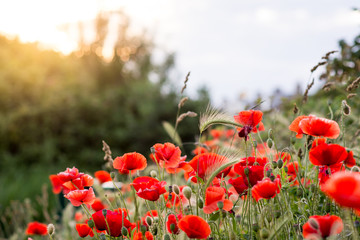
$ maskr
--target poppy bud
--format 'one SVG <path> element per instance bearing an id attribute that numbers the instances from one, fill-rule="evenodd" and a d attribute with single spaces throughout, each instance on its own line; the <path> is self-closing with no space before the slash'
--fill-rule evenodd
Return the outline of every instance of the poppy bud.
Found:
<path id="1" fill-rule="evenodd" d="M 173 191 L 173 188 L 171 184 L 168 188 L 169 189 L 169 193 L 170 195 Z"/>
<path id="2" fill-rule="evenodd" d="M 148 226 L 151 226 L 153 223 L 153 219 L 149 216 L 146 217 L 146 222 Z"/>
<path id="3" fill-rule="evenodd" d="M 267 139 L 267 144 L 269 148 L 272 148 L 273 144 L 273 140 L 270 138 Z"/>
<path id="4" fill-rule="evenodd" d="M 319 230 L 319 224 L 315 219 L 311 218 L 308 220 L 309 223 L 312 228 L 317 230 L 318 228 Z"/>
<path id="5" fill-rule="evenodd" d="M 256 223 L 254 223 L 253 226 L 252 226 L 254 231 L 257 232 L 259 231 L 259 225 Z"/>
<path id="6" fill-rule="evenodd" d="M 116 174 L 114 173 L 116 172 L 111 172 L 110 175 L 111 179 L 115 179 Z"/>
<path id="7" fill-rule="evenodd" d="M 270 128 L 268 132 L 268 138 L 271 139 L 273 138 L 273 130 Z"/>
<path id="8" fill-rule="evenodd" d="M 199 199 L 198 202 L 198 206 L 201 210 L 203 207 L 204 203 L 202 199 Z"/>
<path id="9" fill-rule="evenodd" d="M 288 167 L 286 166 L 285 165 L 284 169 L 287 174 L 288 172 Z"/>
<path id="10" fill-rule="evenodd" d="M 168 196 L 168 200 L 171 201 L 172 200 L 172 196 L 171 192 Z"/>
<path id="11" fill-rule="evenodd" d="M 158 217 L 154 217 L 153 220 L 154 223 L 158 223 L 159 222 L 159 218 Z"/>
<path id="12" fill-rule="evenodd" d="M 282 168 L 283 164 L 283 160 L 279 159 L 277 163 L 277 166 L 279 169 Z"/>
<path id="13" fill-rule="evenodd" d="M 154 147 L 151 147 L 150 150 L 152 154 L 155 154 L 156 151 Z"/>
<path id="14" fill-rule="evenodd" d="M 217 205 L 220 210 L 222 210 L 224 206 L 224 203 L 222 201 L 218 201 L 220 202 L 217 202 Z"/>
<path id="15" fill-rule="evenodd" d="M 249 174 L 249 168 L 247 166 L 244 170 L 245 175 L 248 176 Z"/>
<path id="16" fill-rule="evenodd" d="M 170 224 L 170 229 L 172 233 L 175 231 L 176 225 L 173 223 Z"/>
<path id="17" fill-rule="evenodd" d="M 163 240 L 171 240 L 171 238 L 169 234 L 165 234 Z"/>
<path id="18" fill-rule="evenodd" d="M 271 176 L 272 172 L 272 170 L 270 169 L 266 171 L 266 176 L 269 177 Z"/>
<path id="19" fill-rule="evenodd" d="M 177 185 L 173 185 L 173 190 L 175 194 L 179 195 L 180 194 L 180 190 L 178 186 Z"/>
<path id="20" fill-rule="evenodd" d="M 127 236 L 128 235 L 128 231 L 126 227 L 123 226 L 121 230 L 121 232 L 123 236 Z"/>
<path id="21" fill-rule="evenodd" d="M 152 228 L 151 227 L 151 232 L 155 237 L 157 235 L 158 229 L 156 226 Z"/>
<path id="22" fill-rule="evenodd" d="M 351 168 L 351 171 L 354 172 L 360 172 L 360 171 L 359 167 L 355 166 Z"/>
<path id="23" fill-rule="evenodd" d="M 55 233 L 55 229 L 54 225 L 50 223 L 49 225 L 48 223 L 47 230 L 49 235 L 53 235 Z"/>
<path id="24" fill-rule="evenodd" d="M 277 162 L 276 161 L 272 161 L 272 166 L 274 169 L 277 168 Z"/>
<path id="25" fill-rule="evenodd" d="M 103 233 L 101 233 L 100 236 L 100 240 L 106 240 L 106 235 Z"/>
<path id="26" fill-rule="evenodd" d="M 297 103 L 294 103 L 293 112 L 295 114 L 297 114 L 299 110 L 296 104 Z"/>
<path id="27" fill-rule="evenodd" d="M 298 150 L 298 154 L 297 154 L 300 159 L 304 158 L 303 157 L 302 149 L 301 148 Z"/>
<path id="28" fill-rule="evenodd" d="M 104 208 L 102 211 L 103 216 L 106 218 L 107 212 L 106 208 L 105 210 Z"/>
<path id="29" fill-rule="evenodd" d="M 273 181 L 275 180 L 275 176 L 272 174 L 271 173 L 270 180 Z"/>
<path id="30" fill-rule="evenodd" d="M 158 177 L 157 176 L 157 172 L 155 170 L 151 170 L 150 172 L 150 176 L 154 178 Z"/>
<path id="31" fill-rule="evenodd" d="M 347 104 L 346 100 L 343 100 L 342 103 L 343 110 L 343 114 L 347 116 L 350 115 L 351 111 L 351 107 Z"/>
<path id="32" fill-rule="evenodd" d="M 141 225 L 140 227 L 140 231 L 141 231 L 144 236 L 146 231 L 147 231 L 147 227 L 145 225 Z"/>
<path id="33" fill-rule="evenodd" d="M 182 191 L 185 197 L 189 200 L 190 200 L 192 193 L 192 191 L 190 187 L 186 186 L 185 186 Z"/>
<path id="34" fill-rule="evenodd" d="M 89 219 L 87 223 L 90 228 L 93 228 L 94 226 L 94 222 L 91 218 L 90 221 Z"/>
<path id="35" fill-rule="evenodd" d="M 263 239 L 267 239 L 268 238 L 270 234 L 268 230 L 265 228 L 264 228 L 260 230 L 260 237 Z"/>

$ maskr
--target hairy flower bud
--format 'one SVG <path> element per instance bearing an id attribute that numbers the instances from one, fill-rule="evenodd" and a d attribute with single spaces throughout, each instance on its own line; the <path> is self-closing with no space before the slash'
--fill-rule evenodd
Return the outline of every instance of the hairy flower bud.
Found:
<path id="1" fill-rule="evenodd" d="M 202 199 L 199 199 L 198 202 L 198 206 L 201 210 L 203 208 L 204 204 L 204 203 Z"/>
<path id="2" fill-rule="evenodd" d="M 55 232 L 55 226 L 54 225 L 50 223 L 49 225 L 48 223 L 47 230 L 49 235 L 53 235 Z"/>
<path id="3" fill-rule="evenodd" d="M 93 220 L 91 218 L 90 221 L 89 219 L 87 223 L 90 228 L 93 228 L 95 225 Z"/>
<path id="4" fill-rule="evenodd" d="M 155 170 L 151 170 L 150 172 L 150 176 L 154 178 L 158 177 L 157 176 L 157 172 Z"/>
<path id="5" fill-rule="evenodd" d="M 163 240 L 171 240 L 171 238 L 169 234 L 165 234 Z"/>
<path id="6" fill-rule="evenodd" d="M 110 175 L 111 179 L 113 179 L 114 180 L 116 175 L 115 172 L 111 172 Z"/>
<path id="7" fill-rule="evenodd" d="M 267 141 L 267 146 L 270 148 L 274 147 L 273 146 L 273 140 L 270 138 L 268 138 Z"/>
<path id="8" fill-rule="evenodd" d="M 126 227 L 124 225 L 121 230 L 121 232 L 123 236 L 127 236 L 128 235 L 128 231 Z"/>
<path id="9" fill-rule="evenodd" d="M 250 171 L 248 167 L 244 168 L 244 173 L 247 177 L 249 175 L 249 171 Z"/>
<path id="10" fill-rule="evenodd" d="M 283 167 L 283 160 L 279 159 L 277 163 L 277 166 L 279 169 Z"/>
<path id="11" fill-rule="evenodd" d="M 105 210 L 104 208 L 102 211 L 103 216 L 106 218 L 107 212 L 106 208 Z"/>
<path id="12" fill-rule="evenodd" d="M 346 100 L 343 100 L 342 102 L 342 106 L 343 114 L 347 116 L 350 115 L 351 111 L 351 107 L 348 105 Z"/>
<path id="13" fill-rule="evenodd" d="M 190 187 L 186 186 L 185 186 L 182 191 L 185 197 L 189 200 L 190 200 L 192 193 L 192 191 Z"/>
<path id="14" fill-rule="evenodd" d="M 315 229 L 319 229 L 319 224 L 315 219 L 311 218 L 308 220 L 308 221 L 311 227 Z"/>
<path id="15" fill-rule="evenodd" d="M 151 226 L 153 224 L 153 220 L 152 217 L 148 216 L 146 218 L 146 222 L 148 226 Z"/>
<path id="16" fill-rule="evenodd" d="M 147 227 L 145 225 L 141 225 L 140 227 L 140 231 L 141 231 L 144 236 L 146 231 L 147 231 Z"/>
<path id="17" fill-rule="evenodd" d="M 177 185 L 173 185 L 173 190 L 175 194 L 179 195 L 180 194 L 180 190 L 178 186 Z"/>

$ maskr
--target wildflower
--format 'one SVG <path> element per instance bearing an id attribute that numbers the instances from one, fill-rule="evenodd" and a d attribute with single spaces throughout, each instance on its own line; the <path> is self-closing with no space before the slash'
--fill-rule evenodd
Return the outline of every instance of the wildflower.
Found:
<path id="1" fill-rule="evenodd" d="M 69 199 L 71 203 L 75 206 L 79 206 L 82 204 L 87 204 L 91 205 L 95 200 L 95 195 L 93 189 L 90 187 L 89 189 L 83 190 L 76 190 L 69 192 L 66 196 L 65 194 L 65 198 Z"/>
<path id="2" fill-rule="evenodd" d="M 74 180 L 81 177 L 85 173 L 80 173 L 78 169 L 74 167 L 72 169 L 68 168 L 67 167 L 66 171 L 58 173 L 57 175 L 62 182 L 66 182 Z"/>
<path id="3" fill-rule="evenodd" d="M 54 194 L 59 194 L 63 189 L 63 181 L 56 175 L 50 175 L 49 178 L 51 182 L 52 186 L 52 190 Z"/>
<path id="4" fill-rule="evenodd" d="M 287 173 L 288 176 L 290 177 L 289 180 L 291 182 L 295 180 L 299 171 L 299 163 L 296 161 L 292 162 L 289 162 L 286 166 L 288 170 Z"/>
<path id="5" fill-rule="evenodd" d="M 101 185 L 102 184 L 106 182 L 112 181 L 112 179 L 110 175 L 111 174 L 106 171 L 100 170 L 101 171 L 96 171 L 94 175 L 95 175 L 95 178 L 97 178 Z"/>
<path id="6" fill-rule="evenodd" d="M 178 222 L 178 227 L 183 231 L 184 231 L 189 238 L 192 238 L 205 239 L 211 234 L 211 230 L 209 225 L 205 220 L 200 217 L 193 215 L 188 215 L 184 217 Z"/>
<path id="7" fill-rule="evenodd" d="M 209 187 L 206 189 L 205 198 L 205 205 L 203 209 L 204 213 L 207 214 L 213 213 L 215 211 L 219 210 L 218 204 L 219 202 L 223 203 L 223 208 L 225 211 L 229 211 L 233 208 L 233 204 L 230 200 L 226 199 L 225 198 L 225 192 L 224 188 L 220 187 Z"/>
<path id="8" fill-rule="evenodd" d="M 88 224 L 83 223 L 85 224 L 76 224 L 76 229 L 80 237 L 83 238 L 87 237 L 92 231 L 92 230 L 88 225 Z"/>
<path id="9" fill-rule="evenodd" d="M 308 222 L 304 224 L 303 229 L 303 236 L 307 239 L 315 240 L 319 239 L 319 240 L 341 233 L 343 229 L 343 223 L 340 217 L 334 215 L 330 215 L 328 214 L 324 216 L 322 216 L 314 215 L 309 218 Z"/>
<path id="10" fill-rule="evenodd" d="M 252 189 L 252 195 L 256 201 L 259 201 L 261 199 L 268 199 L 272 198 L 276 196 L 276 194 L 280 192 L 281 186 L 280 176 L 278 174 L 278 178 L 277 176 L 274 181 L 272 181 L 268 178 L 266 178 L 263 180 L 258 182 Z"/>
<path id="11" fill-rule="evenodd" d="M 339 163 L 343 161 L 347 158 L 347 152 L 345 148 L 339 145 L 335 144 L 329 144 L 323 143 L 311 149 L 309 153 L 309 161 L 315 165 L 325 165 L 330 166 Z"/>
<path id="12" fill-rule="evenodd" d="M 317 137 L 324 137 L 328 138 L 335 139 L 339 136 L 340 132 L 340 129 L 338 123 L 332 120 L 327 119 L 314 116 L 315 115 L 305 116 L 304 115 L 298 117 L 290 124 L 289 129 L 297 133 L 296 137 L 301 138 L 303 134 L 305 134 Z"/>
<path id="13" fill-rule="evenodd" d="M 344 163 L 347 165 L 345 166 L 352 167 L 356 165 L 356 162 L 353 156 L 353 152 L 352 151 L 348 151 L 347 157 L 344 161 Z"/>
<path id="14" fill-rule="evenodd" d="M 129 172 L 133 173 L 139 170 L 144 170 L 147 166 L 147 161 L 145 157 L 141 154 L 134 152 L 130 153 L 127 153 L 120 157 L 116 157 L 113 163 L 113 168 L 118 169 L 121 174 L 129 174 Z"/>
<path id="15" fill-rule="evenodd" d="M 94 182 L 93 178 L 89 175 L 88 174 L 84 174 L 80 177 L 76 178 L 70 181 L 63 183 L 63 192 L 65 195 L 74 190 L 82 190 L 85 188 L 83 187 L 88 187 L 92 186 Z"/>
<path id="16" fill-rule="evenodd" d="M 251 132 L 257 132 L 257 125 L 261 123 L 263 113 L 261 111 L 257 110 L 250 110 L 246 111 L 241 111 L 238 115 L 234 116 L 235 121 L 244 126 L 239 130 L 239 137 L 244 138 L 247 140 L 248 136 Z M 263 125 L 262 125 L 260 130 L 259 131 L 263 130 Z"/>
<path id="17" fill-rule="evenodd" d="M 322 188 L 322 191 L 328 196 L 341 206 L 346 207 L 352 208 L 356 210 L 360 210 L 360 173 L 356 172 L 340 171 L 333 174 L 325 183 Z"/>
<path id="18" fill-rule="evenodd" d="M 263 158 L 247 157 L 249 158 L 244 158 L 240 160 L 240 162 L 234 165 L 234 171 L 242 176 L 243 180 L 244 180 L 246 185 L 249 185 L 248 180 L 249 178 L 251 186 L 254 186 L 256 183 L 264 178 L 264 170 L 266 163 L 267 165 L 268 160 L 267 158 Z M 247 169 L 249 170 L 244 170 Z"/>
<path id="19" fill-rule="evenodd" d="M 40 223 L 35 221 L 36 222 L 32 222 L 28 223 L 26 231 L 26 235 L 46 235 L 48 234 L 47 225 L 45 224 Z"/>
<path id="20" fill-rule="evenodd" d="M 214 172 L 229 161 L 226 157 L 213 153 L 206 153 L 195 156 L 188 164 L 192 167 L 192 171 L 188 172 L 190 177 L 198 175 L 201 179 L 205 180 L 206 179 Z M 225 177 L 229 172 L 231 169 L 231 167 L 227 167 L 219 173 L 216 177 L 221 177 L 221 176 Z M 197 180 L 193 178 L 195 181 Z"/>
<path id="21" fill-rule="evenodd" d="M 134 188 L 136 190 L 136 194 L 140 197 L 147 200 L 152 201 L 156 201 L 159 199 L 160 195 L 165 193 L 166 191 L 165 187 L 166 183 L 165 181 L 160 181 L 154 178 L 153 178 L 145 176 L 143 177 L 139 177 L 135 179 L 134 180 L 131 184 Z"/>
<path id="22" fill-rule="evenodd" d="M 153 147 L 155 151 L 155 153 L 151 155 L 151 158 L 155 161 L 159 163 L 161 167 L 166 168 L 177 168 L 181 159 L 180 160 L 181 155 L 181 151 L 179 147 L 175 147 L 175 145 L 171 143 L 167 142 L 168 143 L 160 144 L 155 144 Z"/>
<path id="23" fill-rule="evenodd" d="M 171 193 L 167 192 L 164 194 L 164 198 L 166 205 L 167 208 L 172 208 L 174 204 L 176 207 L 180 205 L 181 200 L 179 196 L 180 195 L 178 195 L 173 192 Z M 171 195 L 171 197 L 168 196 Z"/>
<path id="24" fill-rule="evenodd" d="M 93 204 L 91 204 L 91 208 L 95 211 L 99 211 L 105 208 L 105 207 L 101 200 L 97 198 L 96 197 Z"/>
<path id="25" fill-rule="evenodd" d="M 244 180 L 242 176 L 241 176 L 239 177 L 238 177 L 234 179 L 232 178 L 228 180 L 229 184 L 230 184 L 235 188 L 236 192 L 240 195 L 244 193 L 248 188 L 248 186 Z"/>
<path id="26" fill-rule="evenodd" d="M 178 234 L 180 233 L 180 229 L 179 229 L 176 216 L 174 214 L 170 214 L 167 218 L 166 227 L 167 227 L 167 231 L 170 233 L 174 234 Z M 182 217 L 182 216 L 180 213 L 178 216 L 178 219 L 181 219 Z"/>
<path id="27" fill-rule="evenodd" d="M 131 222 L 127 219 L 125 214 L 123 217 L 122 213 L 117 212 L 115 211 L 105 210 L 106 214 L 103 213 L 104 210 L 101 210 L 91 215 L 95 224 L 96 229 L 100 231 L 106 230 L 109 235 L 113 237 L 118 237 L 122 234 L 121 233 L 122 226 L 125 226 L 127 228 L 131 228 L 132 226 Z"/>
<path id="28" fill-rule="evenodd" d="M 151 212 L 149 211 L 146 213 L 142 219 L 142 224 L 146 226 L 150 226 L 147 224 L 146 218 L 149 217 L 153 218 L 154 217 L 158 217 L 158 214 L 157 210 L 151 210 Z"/>
<path id="29" fill-rule="evenodd" d="M 153 240 L 154 238 L 152 234 L 148 231 L 147 230 L 143 236 L 143 233 L 142 232 L 137 230 L 137 231 L 134 232 L 134 235 L 133 240 Z"/>

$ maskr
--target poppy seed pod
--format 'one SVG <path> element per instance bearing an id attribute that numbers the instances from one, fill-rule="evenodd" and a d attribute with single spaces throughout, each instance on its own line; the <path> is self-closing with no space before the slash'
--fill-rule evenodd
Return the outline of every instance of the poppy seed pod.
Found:
<path id="1" fill-rule="evenodd" d="M 185 186 L 182 191 L 185 197 L 189 200 L 190 200 L 192 193 L 192 191 L 190 187 L 186 186 Z"/>
<path id="2" fill-rule="evenodd" d="M 250 171 L 248 167 L 247 166 L 244 170 L 244 174 L 247 176 L 249 176 L 249 171 Z"/>
<path id="3" fill-rule="evenodd" d="M 165 234 L 163 240 L 171 240 L 171 238 L 169 234 Z"/>
<path id="4" fill-rule="evenodd" d="M 318 228 L 319 230 L 319 225 L 317 221 L 315 219 L 311 218 L 308 220 L 308 221 L 311 227 L 317 230 Z"/>
<path id="5" fill-rule="evenodd" d="M 277 166 L 279 169 L 283 167 L 283 162 L 280 158 L 277 163 Z"/>
<path id="6" fill-rule="evenodd" d="M 148 216 L 146 218 L 146 222 L 148 226 L 151 226 L 153 224 L 153 220 L 152 217 Z"/>
<path id="7" fill-rule="evenodd" d="M 95 226 L 94 221 L 90 219 L 87 223 L 90 228 L 93 228 Z"/>
<path id="8" fill-rule="evenodd" d="M 155 170 L 151 170 L 150 172 L 150 176 L 154 178 L 158 177 L 157 176 L 157 172 Z"/>
<path id="9" fill-rule="evenodd" d="M 198 202 L 198 206 L 201 210 L 203 208 L 204 204 L 204 203 L 202 199 L 199 199 Z"/>
<path id="10" fill-rule="evenodd" d="M 176 227 L 176 226 L 173 222 L 172 224 L 171 222 L 170 227 L 171 232 L 174 232 Z"/>
<path id="11" fill-rule="evenodd" d="M 140 231 L 141 231 L 144 236 L 146 231 L 147 231 L 147 227 L 145 225 L 141 225 L 140 227 Z"/>
<path id="12" fill-rule="evenodd" d="M 267 144 L 270 149 L 273 147 L 273 140 L 270 138 L 267 139 Z"/>
<path id="13" fill-rule="evenodd" d="M 127 236 L 128 235 L 128 231 L 126 227 L 123 226 L 121 230 L 121 232 L 123 236 Z"/>

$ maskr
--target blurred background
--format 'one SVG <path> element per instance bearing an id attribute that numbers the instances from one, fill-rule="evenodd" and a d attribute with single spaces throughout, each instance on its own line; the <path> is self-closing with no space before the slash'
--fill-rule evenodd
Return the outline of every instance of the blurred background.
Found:
<path id="1" fill-rule="evenodd" d="M 162 126 L 163 120 L 175 124 L 178 102 L 184 95 L 191 98 L 184 106 L 184 111 L 203 112 L 209 103 L 234 114 L 264 100 L 260 107 L 266 111 L 282 111 L 290 116 L 294 102 L 299 102 L 308 84 L 315 78 L 315 84 L 310 93 L 317 96 L 317 100 L 303 107 L 315 112 L 319 103 L 328 104 L 329 99 L 346 96 L 341 86 L 359 76 L 360 38 L 360 14 L 357 8 L 358 1 L 345 0 L 295 1 L 263 0 L 252 3 L 234 0 L 224 2 L 204 0 L 191 1 L 139 0 L 125 1 L 99 0 L 57 1 L 39 0 L 31 1 L 16 0 L 0 3 L 0 216 L 11 204 L 11 200 L 35 199 L 41 192 L 41 186 L 46 183 L 50 192 L 48 176 L 73 166 L 91 173 L 102 168 L 103 161 L 102 139 L 110 145 L 115 157 L 129 151 L 136 151 L 146 155 L 153 144 L 170 140 Z M 178 131 L 184 142 L 195 142 L 198 131 L 198 117 L 182 121 Z M 312 74 L 309 70 L 322 61 L 321 57 L 333 50 L 338 51 Z M 191 70 L 186 91 L 181 95 L 184 79 Z M 330 81 L 331 85 L 325 92 L 322 87 Z M 190 156 L 193 145 L 186 150 Z M 353 112 L 358 105 L 353 102 Z M 50 195 L 50 206 L 54 196 Z"/>

